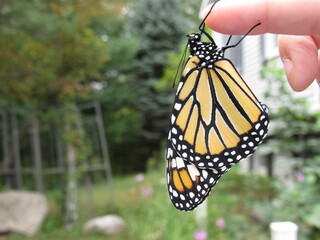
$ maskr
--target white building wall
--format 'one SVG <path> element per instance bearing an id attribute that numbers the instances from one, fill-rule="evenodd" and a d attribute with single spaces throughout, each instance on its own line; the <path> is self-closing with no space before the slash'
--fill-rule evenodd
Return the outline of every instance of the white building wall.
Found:
<path id="1" fill-rule="evenodd" d="M 264 102 L 264 93 L 267 86 L 266 81 L 261 79 L 261 75 L 262 65 L 263 59 L 261 51 L 261 36 L 248 36 L 241 44 L 240 48 L 242 49 L 243 55 L 243 67 L 242 76 L 246 82 L 260 101 Z"/>

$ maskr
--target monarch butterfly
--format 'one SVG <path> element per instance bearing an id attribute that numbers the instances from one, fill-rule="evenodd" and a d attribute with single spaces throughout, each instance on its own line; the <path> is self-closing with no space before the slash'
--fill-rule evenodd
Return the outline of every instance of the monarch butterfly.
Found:
<path id="1" fill-rule="evenodd" d="M 235 45 L 228 45 L 232 36 L 230 36 L 225 47 L 218 48 L 210 34 L 205 31 L 205 20 L 210 13 L 217 0 L 199 26 L 200 33 L 187 34 L 190 55 L 185 64 L 177 89 L 172 111 L 166 150 L 168 191 L 171 201 L 178 210 L 188 211 L 193 209 L 206 199 L 212 188 L 218 181 L 221 176 L 242 159 L 251 155 L 266 136 L 269 122 L 267 112 L 267 107 L 258 100 L 239 74 L 230 60 L 223 57 L 226 49 L 236 47 L 259 23 L 252 27 Z M 201 42 L 202 35 L 206 36 L 211 42 Z"/>

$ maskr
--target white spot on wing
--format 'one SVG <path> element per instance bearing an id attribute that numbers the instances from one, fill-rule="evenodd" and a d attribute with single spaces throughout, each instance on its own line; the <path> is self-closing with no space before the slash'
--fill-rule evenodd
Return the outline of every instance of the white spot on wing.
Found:
<path id="1" fill-rule="evenodd" d="M 170 156 L 171 157 L 173 153 L 172 149 L 170 148 L 168 148 L 167 151 L 167 158 L 168 160 Z"/>
<path id="2" fill-rule="evenodd" d="M 177 133 L 177 129 L 176 128 L 172 128 L 171 132 L 176 135 Z"/>
<path id="3" fill-rule="evenodd" d="M 204 170 L 202 170 L 202 175 L 205 180 L 208 176 L 208 172 Z"/>
<path id="4" fill-rule="evenodd" d="M 180 110 L 182 105 L 179 103 L 175 103 L 174 108 L 179 111 Z"/>
<path id="5" fill-rule="evenodd" d="M 177 167 L 178 169 L 186 167 L 185 166 L 185 164 L 183 159 L 179 157 L 177 157 L 176 160 Z"/>
<path id="6" fill-rule="evenodd" d="M 195 181 L 197 176 L 200 176 L 200 174 L 198 170 L 194 165 L 190 164 L 187 165 L 188 171 L 192 180 Z"/>
<path id="7" fill-rule="evenodd" d="M 174 115 L 171 115 L 171 123 L 173 124 L 175 122 L 176 118 Z"/>
<path id="8" fill-rule="evenodd" d="M 174 197 L 178 197 L 178 195 L 177 191 L 173 190 L 173 195 Z"/>
<path id="9" fill-rule="evenodd" d="M 171 163 L 172 167 L 172 168 L 176 168 L 177 167 L 176 162 L 177 161 L 172 161 L 172 165 Z"/>
<path id="10" fill-rule="evenodd" d="M 179 82 L 177 90 L 178 93 L 182 87 L 183 83 L 181 82 Z"/>
<path id="11" fill-rule="evenodd" d="M 180 194 L 180 199 L 184 201 L 185 199 L 184 195 Z"/>

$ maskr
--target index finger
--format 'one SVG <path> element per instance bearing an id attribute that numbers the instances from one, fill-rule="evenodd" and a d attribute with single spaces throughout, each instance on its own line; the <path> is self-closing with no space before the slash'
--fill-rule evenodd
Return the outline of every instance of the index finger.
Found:
<path id="1" fill-rule="evenodd" d="M 319 14 L 320 4 L 320 0 L 240 0 L 224 0 L 218 2 L 213 8 L 205 22 L 207 26 L 215 31 L 232 35 L 241 35 L 247 32 L 247 30 L 259 22 L 263 23 L 249 34 L 275 33 L 278 34 L 292 34 L 299 35 L 320 34 L 320 18 Z M 208 5 L 207 13 L 210 9 Z"/>

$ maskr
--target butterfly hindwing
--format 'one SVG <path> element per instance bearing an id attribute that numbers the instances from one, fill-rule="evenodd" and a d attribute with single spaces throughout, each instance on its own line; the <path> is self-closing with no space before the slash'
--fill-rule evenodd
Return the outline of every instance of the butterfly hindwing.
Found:
<path id="1" fill-rule="evenodd" d="M 208 169 L 199 169 L 193 164 L 189 162 L 182 159 L 177 153 L 172 145 L 170 141 L 168 141 L 167 153 L 167 174 L 168 190 L 170 198 L 175 207 L 180 210 L 184 211 L 188 211 L 194 209 L 198 205 L 203 202 L 210 192 L 212 188 L 218 181 L 221 175 L 216 170 Z"/>

